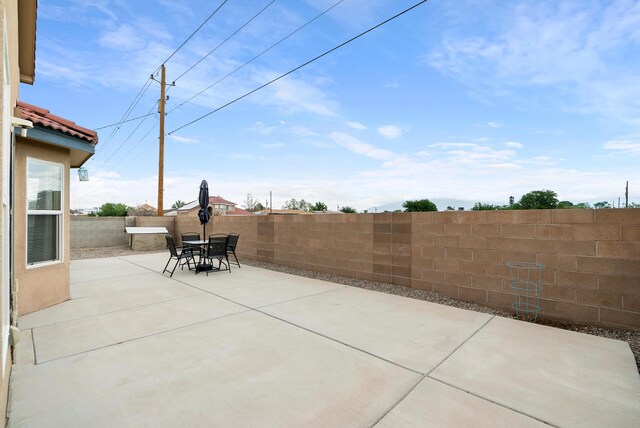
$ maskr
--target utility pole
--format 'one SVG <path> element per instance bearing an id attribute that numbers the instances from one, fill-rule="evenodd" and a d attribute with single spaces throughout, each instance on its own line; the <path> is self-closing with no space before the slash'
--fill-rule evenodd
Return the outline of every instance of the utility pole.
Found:
<path id="1" fill-rule="evenodd" d="M 164 158 L 164 141 L 165 103 L 166 99 L 165 90 L 165 66 L 164 63 L 161 67 L 160 95 L 159 104 L 159 156 L 158 179 L 158 197 L 157 216 L 163 216 L 164 212 L 163 207 L 163 192 Z"/>
<path id="2" fill-rule="evenodd" d="M 630 207 L 628 205 L 629 192 L 628 185 L 628 181 L 626 181 L 625 198 L 625 208 L 626 208 Z"/>

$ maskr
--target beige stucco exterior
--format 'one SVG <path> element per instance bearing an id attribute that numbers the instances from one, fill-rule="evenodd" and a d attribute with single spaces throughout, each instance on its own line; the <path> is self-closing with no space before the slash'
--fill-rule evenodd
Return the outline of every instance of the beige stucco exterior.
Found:
<path id="1" fill-rule="evenodd" d="M 5 166 L 5 162 L 10 163 L 11 151 L 6 149 L 11 146 L 12 133 L 11 124 L 18 98 L 20 82 L 33 84 L 35 76 L 35 41 L 36 33 L 35 29 L 37 0 L 0 0 L 0 46 L 2 50 L 0 57 L 0 71 L 3 77 L 0 87 L 0 130 L 1 134 L 0 143 L 0 203 L 7 200 L 14 190 L 5 185 L 5 177 L 9 177 L 9 172 Z M 5 426 L 6 408 L 12 360 L 10 349 L 2 342 L 2 354 L 5 360 L 0 359 L 1 372 L 0 393 L 0 426 Z M 4 253 L 0 250 L 0 282 L 4 281 L 8 283 L 9 288 L 14 287 L 11 283 L 11 272 L 6 268 L 8 260 L 2 258 Z M 14 251 L 10 238 L 0 226 L 0 245 L 7 250 L 7 254 L 11 255 Z M 5 319 L 11 310 L 11 304 L 3 298 L 3 293 L 0 293 L 0 319 Z M 10 220 L 0 208 L 0 225 Z M 5 81 L 5 69 L 9 73 Z"/>
<path id="2" fill-rule="evenodd" d="M 70 151 L 64 149 L 44 144 L 31 140 L 18 137 L 16 141 L 15 154 L 15 196 L 14 217 L 15 231 L 14 235 L 15 249 L 14 263 L 15 275 L 19 282 L 18 293 L 18 314 L 23 315 L 56 304 L 69 299 L 70 223 L 69 214 L 69 173 Z M 26 171 L 27 157 L 50 162 L 63 164 L 63 231 L 62 236 L 63 242 L 62 261 L 44 265 L 27 267 L 26 254 L 27 221 L 26 178 Z"/>

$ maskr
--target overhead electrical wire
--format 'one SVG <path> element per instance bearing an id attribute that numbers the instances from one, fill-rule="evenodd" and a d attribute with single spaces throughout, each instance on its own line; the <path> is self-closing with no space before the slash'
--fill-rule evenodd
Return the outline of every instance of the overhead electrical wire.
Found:
<path id="1" fill-rule="evenodd" d="M 152 114 L 151 112 L 155 109 L 158 104 L 157 100 L 152 106 L 148 113 L 144 117 L 131 132 L 126 139 L 124 139 L 113 153 L 105 160 L 99 165 L 99 168 L 103 166 L 112 159 L 115 155 L 124 145 L 126 143 L 130 140 L 133 135 L 140 127 L 145 121 L 147 117 L 151 116 Z M 93 167 L 98 168 L 97 165 Z"/>
<path id="2" fill-rule="evenodd" d="M 92 192 L 99 189 L 103 188 L 107 183 L 105 182 L 97 184 L 93 184 L 96 182 L 92 182 L 89 187 L 84 189 L 79 193 L 79 197 L 83 197 Z M 132 146 L 128 153 L 130 153 L 158 126 L 159 121 L 157 120 L 147 132 Z M 113 171 L 121 170 L 127 167 L 134 160 L 139 156 L 130 156 L 128 162 L 121 164 L 116 167 L 111 169 Z"/>
<path id="3" fill-rule="evenodd" d="M 228 0 L 224 0 L 200 25 L 200 26 L 196 28 L 188 38 L 177 48 L 174 51 L 162 64 L 166 64 L 192 37 L 199 32 L 206 23 L 228 2 Z"/>
<path id="4" fill-rule="evenodd" d="M 107 142 L 113 137 L 118 130 L 121 124 L 146 117 L 147 116 L 139 116 L 132 119 L 128 119 L 128 115 L 131 113 L 150 85 L 154 75 L 160 70 L 160 66 L 152 72 L 147 80 L 123 115 L 119 122 L 115 124 L 107 125 L 96 128 L 93 130 L 99 130 L 116 126 L 116 127 L 107 138 Z M 201 30 L 204 25 L 228 2 L 228 0 L 224 0 L 191 34 L 186 40 L 167 57 L 163 63 L 164 65 L 197 33 Z M 104 147 L 105 142 L 101 147 Z"/>
<path id="5" fill-rule="evenodd" d="M 176 78 L 173 81 L 174 84 L 177 81 L 203 61 L 243 29 L 273 4 L 277 0 L 272 0 L 252 17 L 225 39 L 220 43 L 213 49 L 191 66 Z"/>
<path id="6" fill-rule="evenodd" d="M 143 118 L 154 115 L 156 113 L 150 113 L 148 114 L 147 114 L 128 119 L 120 122 L 102 126 L 101 127 L 93 128 L 95 131 L 112 127 L 116 126 Z"/>
<path id="7" fill-rule="evenodd" d="M 421 5 L 427 2 L 429 0 L 423 0 L 406 9 L 370 28 L 347 40 L 317 56 L 269 81 L 250 91 L 195 119 L 182 125 L 168 133 L 168 136 L 207 117 L 235 103 L 285 77 L 325 56 L 356 40 L 374 30 L 388 23 Z"/>
<path id="8" fill-rule="evenodd" d="M 196 98 L 224 80 L 237 72 L 277 46 L 324 15 L 343 2 L 345 0 L 339 0 L 331 6 L 323 11 L 319 14 L 278 41 L 252 58 L 225 75 L 210 85 L 183 102 L 179 104 L 166 113 L 169 114 Z"/>

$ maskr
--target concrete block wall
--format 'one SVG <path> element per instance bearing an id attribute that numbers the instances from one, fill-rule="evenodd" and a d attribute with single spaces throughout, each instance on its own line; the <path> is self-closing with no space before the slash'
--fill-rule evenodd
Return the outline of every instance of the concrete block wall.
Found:
<path id="1" fill-rule="evenodd" d="M 455 298 L 510 310 L 513 301 L 507 262 L 537 262 L 545 265 L 542 276 L 541 315 L 550 319 L 607 326 L 618 326 L 640 330 L 640 209 L 556 210 L 351 214 L 334 214 L 307 216 L 218 216 L 211 219 L 205 234 L 240 232 L 239 256 L 322 272 L 434 291 Z M 202 235 L 202 228 L 196 216 L 178 217 L 168 218 L 145 217 L 145 226 L 158 225 L 153 221 L 174 221 L 174 228 L 164 224 L 180 242 L 180 233 L 196 231 Z"/>
<path id="2" fill-rule="evenodd" d="M 411 287 L 432 290 L 451 297 L 508 309 L 513 300 L 507 262 L 536 262 L 545 265 L 542 275 L 541 313 L 543 317 L 568 321 L 640 329 L 640 209 L 621 210 L 548 210 L 421 213 L 412 214 L 412 260 Z"/>
<path id="3" fill-rule="evenodd" d="M 125 227 L 130 226 L 135 226 L 135 217 L 99 217 L 77 216 L 71 216 L 70 227 L 71 248 L 102 247 L 126 245 L 129 243 L 128 236 L 125 232 Z"/>

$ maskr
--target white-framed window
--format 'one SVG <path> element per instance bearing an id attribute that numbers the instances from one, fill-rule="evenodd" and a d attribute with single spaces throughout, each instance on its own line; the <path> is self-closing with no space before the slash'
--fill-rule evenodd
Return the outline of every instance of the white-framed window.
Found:
<path id="1" fill-rule="evenodd" d="M 31 158 L 27 158 L 27 266 L 32 267 L 61 261 L 63 253 L 63 208 L 64 200 L 63 189 L 64 169 L 63 164 L 49 162 Z"/>

